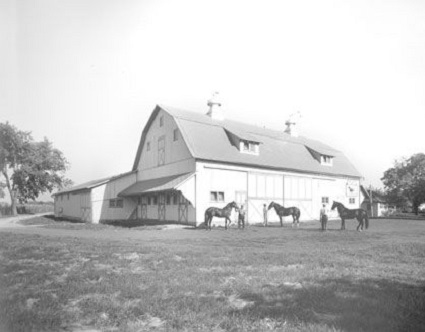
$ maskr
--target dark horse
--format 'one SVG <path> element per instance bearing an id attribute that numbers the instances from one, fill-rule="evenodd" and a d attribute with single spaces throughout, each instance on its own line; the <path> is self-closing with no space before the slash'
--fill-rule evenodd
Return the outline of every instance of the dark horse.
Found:
<path id="1" fill-rule="evenodd" d="M 292 207 L 286 208 L 274 202 L 271 202 L 268 207 L 269 211 L 273 206 L 276 212 L 276 213 L 279 217 L 281 226 L 283 226 L 283 217 L 291 215 L 293 217 L 293 221 L 292 228 L 296 223 L 298 227 L 299 225 L 300 211 L 298 207 Z"/>
<path id="2" fill-rule="evenodd" d="M 362 209 L 349 209 L 345 207 L 342 203 L 334 201 L 331 208 L 333 210 L 336 208 L 338 212 L 341 219 L 341 230 L 345 230 L 345 220 L 348 219 L 357 219 L 359 223 L 357 227 L 357 231 L 362 231 L 364 224 L 366 229 L 368 229 L 369 225 L 369 221 L 368 216 L 366 211 Z"/>
<path id="3" fill-rule="evenodd" d="M 205 212 L 205 225 L 207 230 L 211 230 L 211 222 L 213 218 L 214 217 L 225 218 L 225 228 L 227 231 L 227 222 L 231 223 L 230 216 L 233 207 L 237 212 L 238 208 L 238 205 L 233 201 L 225 206 L 225 207 L 221 209 L 216 207 L 212 207 L 208 208 Z"/>

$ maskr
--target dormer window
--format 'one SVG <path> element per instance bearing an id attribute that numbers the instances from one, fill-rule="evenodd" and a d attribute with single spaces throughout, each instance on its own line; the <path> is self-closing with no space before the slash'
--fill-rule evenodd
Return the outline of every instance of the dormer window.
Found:
<path id="1" fill-rule="evenodd" d="M 259 151 L 259 143 L 255 142 L 248 141 L 244 140 L 240 140 L 240 152 L 245 153 L 258 155 Z"/>
<path id="2" fill-rule="evenodd" d="M 333 157 L 325 155 L 321 155 L 321 164 L 324 165 L 328 166 L 332 166 L 333 162 Z"/>

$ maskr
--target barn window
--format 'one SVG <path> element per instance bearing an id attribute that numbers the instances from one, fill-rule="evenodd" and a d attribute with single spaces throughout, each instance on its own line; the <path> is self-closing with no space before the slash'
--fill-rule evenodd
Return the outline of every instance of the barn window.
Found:
<path id="1" fill-rule="evenodd" d="M 178 195 L 174 195 L 173 198 L 173 205 L 177 205 L 178 203 Z"/>
<path id="2" fill-rule="evenodd" d="M 149 195 L 147 198 L 147 204 L 150 205 L 151 205 L 151 198 Z"/>
<path id="3" fill-rule="evenodd" d="M 157 205 L 157 196 L 153 196 L 152 199 L 153 197 L 152 201 L 153 205 Z"/>
<path id="4" fill-rule="evenodd" d="M 355 198 L 349 198 L 349 204 L 355 204 Z"/>
<path id="5" fill-rule="evenodd" d="M 329 197 L 322 197 L 322 204 L 329 204 Z"/>
<path id="6" fill-rule="evenodd" d="M 114 199 L 110 199 L 109 202 L 109 207 L 111 208 L 115 208 L 116 204 L 115 206 L 115 200 Z"/>
<path id="7" fill-rule="evenodd" d="M 321 157 L 321 163 L 322 165 L 326 165 L 331 166 L 332 164 L 333 158 L 331 156 L 323 155 Z"/>
<path id="8" fill-rule="evenodd" d="M 147 142 L 147 151 L 150 151 L 150 142 Z"/>
<path id="9" fill-rule="evenodd" d="M 173 141 L 177 141 L 179 137 L 178 138 L 179 134 L 178 136 L 179 132 L 178 129 L 174 129 L 173 134 Z"/>
<path id="10" fill-rule="evenodd" d="M 162 127 L 164 123 L 164 119 L 162 115 L 160 118 L 160 122 L 159 120 L 160 124 L 160 127 Z"/>
<path id="11" fill-rule="evenodd" d="M 168 195 L 166 195 L 166 204 L 169 205 L 171 204 L 171 197 L 168 193 Z"/>
<path id="12" fill-rule="evenodd" d="M 240 152 L 244 153 L 253 154 L 258 154 L 259 152 L 259 145 L 258 143 L 245 140 L 241 140 L 240 143 Z"/>
<path id="13" fill-rule="evenodd" d="M 215 202 L 223 202 L 225 201 L 224 192 L 211 191 L 210 194 L 210 201 Z"/>
<path id="14" fill-rule="evenodd" d="M 117 199 L 116 202 L 116 207 L 119 208 L 123 208 L 123 199 Z"/>

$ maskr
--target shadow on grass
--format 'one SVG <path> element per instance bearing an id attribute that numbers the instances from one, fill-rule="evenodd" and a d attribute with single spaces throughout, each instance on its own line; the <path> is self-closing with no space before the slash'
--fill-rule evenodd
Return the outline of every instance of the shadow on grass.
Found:
<path id="1" fill-rule="evenodd" d="M 156 226 L 177 225 L 184 225 L 191 229 L 194 227 L 192 225 L 175 222 L 166 221 L 150 220 L 111 220 L 109 221 L 102 221 L 101 224 L 106 225 L 125 228 L 131 228 L 149 226 Z"/>
<path id="2" fill-rule="evenodd" d="M 303 287 L 299 284 L 264 285 L 259 292 L 244 292 L 239 297 L 254 304 L 245 310 L 230 312 L 238 315 L 242 314 L 261 319 L 268 318 L 287 321 L 296 324 L 323 324 L 344 330 L 353 331 L 425 331 L 425 284 L 415 286 L 408 284 L 382 279 L 378 280 L 369 279 L 354 281 L 346 279 L 329 279 L 324 281 L 319 285 Z"/>

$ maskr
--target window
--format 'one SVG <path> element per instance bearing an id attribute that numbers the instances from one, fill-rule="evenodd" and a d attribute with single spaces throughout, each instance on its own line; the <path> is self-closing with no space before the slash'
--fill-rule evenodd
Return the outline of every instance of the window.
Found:
<path id="1" fill-rule="evenodd" d="M 150 151 L 150 142 L 147 142 L 147 151 Z"/>
<path id="2" fill-rule="evenodd" d="M 67 200 L 69 200 L 70 194 L 68 192 L 67 196 Z"/>
<path id="3" fill-rule="evenodd" d="M 210 194 L 210 201 L 215 202 L 223 202 L 225 201 L 224 192 L 211 191 Z"/>
<path id="4" fill-rule="evenodd" d="M 61 201 L 63 201 L 63 195 L 60 195 Z"/>
<path id="5" fill-rule="evenodd" d="M 179 196 L 175 195 L 173 197 L 173 205 L 177 205 L 178 203 L 178 197 Z"/>
<path id="6" fill-rule="evenodd" d="M 147 198 L 147 205 L 151 205 L 151 198 L 149 195 Z"/>
<path id="7" fill-rule="evenodd" d="M 259 150 L 259 144 L 255 142 L 252 142 L 244 140 L 240 140 L 240 152 L 252 154 L 258 154 Z"/>
<path id="8" fill-rule="evenodd" d="M 173 141 L 177 141 L 179 137 L 179 133 L 178 129 L 174 129 L 173 134 Z"/>
<path id="9" fill-rule="evenodd" d="M 332 165 L 332 162 L 333 158 L 331 156 L 323 155 L 321 157 L 321 164 L 324 165 Z"/>
<path id="10" fill-rule="evenodd" d="M 160 118 L 160 127 L 162 127 L 164 123 L 164 120 L 162 115 Z"/>
<path id="11" fill-rule="evenodd" d="M 123 208 L 123 199 L 110 199 L 109 202 L 109 207 L 112 208 Z"/>
<path id="12" fill-rule="evenodd" d="M 170 195 L 166 195 L 166 204 L 169 205 L 171 204 L 171 196 Z"/>
<path id="13" fill-rule="evenodd" d="M 329 197 L 322 197 L 322 204 L 329 204 Z"/>
<path id="14" fill-rule="evenodd" d="M 349 204 L 355 204 L 355 198 L 349 198 Z"/>
<path id="15" fill-rule="evenodd" d="M 153 196 L 152 203 L 153 201 L 153 205 L 157 205 L 157 196 Z"/>

